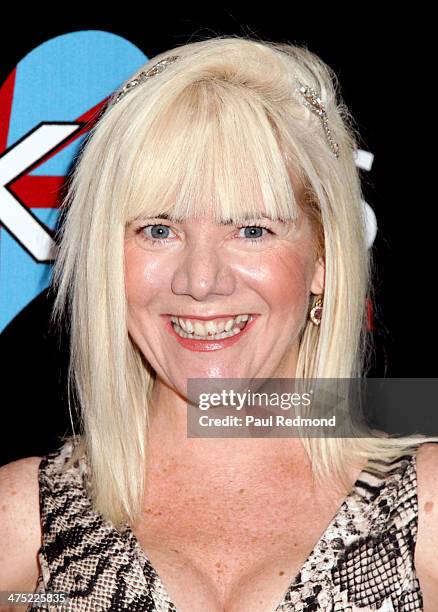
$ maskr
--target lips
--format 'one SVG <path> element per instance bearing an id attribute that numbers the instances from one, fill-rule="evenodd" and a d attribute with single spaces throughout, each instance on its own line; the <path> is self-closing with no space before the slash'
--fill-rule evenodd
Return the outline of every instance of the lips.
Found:
<path id="1" fill-rule="evenodd" d="M 185 314 L 169 313 L 163 316 L 169 317 L 172 316 L 176 316 L 185 319 L 191 319 L 208 320 L 212 320 L 220 318 L 233 318 L 241 314 L 246 314 L 242 312 L 243 313 L 232 314 L 234 313 L 218 314 L 212 314 L 208 316 L 198 316 L 191 314 Z"/>
<path id="2" fill-rule="evenodd" d="M 203 352 L 219 350 L 232 346 L 247 334 L 254 324 L 259 315 L 252 314 L 245 326 L 240 332 L 233 336 L 217 340 L 184 338 L 178 335 L 174 329 L 171 320 L 171 315 L 162 315 L 165 320 L 165 324 L 169 332 L 177 341 L 180 345 L 189 350 L 197 352 Z M 205 316 L 203 320 L 207 319 Z"/>

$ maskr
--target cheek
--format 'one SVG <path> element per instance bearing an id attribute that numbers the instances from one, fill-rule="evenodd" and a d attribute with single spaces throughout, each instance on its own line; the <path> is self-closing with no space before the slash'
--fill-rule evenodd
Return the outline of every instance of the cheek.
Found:
<path id="1" fill-rule="evenodd" d="M 151 256 L 146 257 L 145 253 L 135 248 L 125 248 L 125 284 L 128 307 L 131 309 L 137 305 L 141 306 L 150 301 L 165 282 L 166 274 L 164 267 L 159 265 L 157 260 Z"/>
<path id="2" fill-rule="evenodd" d="M 303 311 L 306 311 L 312 276 L 312 263 L 310 259 L 296 250 L 284 249 L 267 254 L 258 261 L 259 265 L 251 270 L 251 279 L 258 292 L 263 295 L 265 300 L 273 311 L 288 313 L 296 318 L 302 318 Z"/>

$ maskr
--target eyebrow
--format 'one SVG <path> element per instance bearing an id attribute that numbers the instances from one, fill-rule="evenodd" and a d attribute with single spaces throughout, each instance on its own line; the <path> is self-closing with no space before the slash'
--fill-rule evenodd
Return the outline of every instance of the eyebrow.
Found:
<path id="1" fill-rule="evenodd" d="M 263 213 L 259 214 L 258 216 L 247 213 L 242 218 L 243 221 L 249 221 L 255 219 L 260 219 L 264 218 L 273 221 L 272 217 Z M 160 219 L 169 220 L 171 216 L 166 213 L 160 213 L 149 217 L 155 219 Z M 231 225 L 237 222 L 233 219 L 229 218 L 219 223 L 222 225 Z M 279 218 L 276 220 L 283 223 L 287 220 Z M 184 221 L 184 219 L 176 219 L 175 222 L 180 222 Z"/>

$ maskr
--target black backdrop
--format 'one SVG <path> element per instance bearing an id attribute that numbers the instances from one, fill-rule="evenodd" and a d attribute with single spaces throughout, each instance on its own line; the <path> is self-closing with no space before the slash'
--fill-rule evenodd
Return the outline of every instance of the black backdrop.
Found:
<path id="1" fill-rule="evenodd" d="M 335 70 L 340 80 L 344 99 L 356 120 L 363 138 L 363 148 L 375 155 L 371 172 L 363 173 L 365 198 L 377 215 L 378 231 L 374 246 L 378 266 L 376 278 L 376 310 L 374 314 L 374 334 L 376 354 L 370 376 L 423 378 L 437 376 L 437 339 L 435 314 L 437 230 L 433 186 L 434 173 L 427 172 L 429 126 L 433 124 L 433 101 L 427 94 L 431 79 L 422 70 L 425 17 L 412 14 L 383 17 L 378 10 L 346 13 L 335 14 L 324 5 L 320 12 L 317 6 L 262 9 L 258 12 L 221 8 L 168 10 L 166 6 L 122 13 L 120 4 L 109 12 L 95 16 L 68 8 L 72 15 L 27 14 L 9 16 L 11 28 L 4 28 L 0 43 L 0 84 L 24 55 L 43 42 L 66 32 L 91 29 L 108 31 L 125 37 L 144 51 L 148 57 L 182 43 L 211 35 L 227 34 L 254 35 L 264 39 L 305 44 Z M 66 401 L 66 372 L 68 339 L 51 336 L 47 325 L 51 302 L 44 291 L 16 316 L 2 333 L 2 438 L 0 464 L 25 456 L 40 455 L 55 449 L 59 435 L 66 433 L 70 427 Z M 436 414 L 436 402 L 424 416 Z"/>

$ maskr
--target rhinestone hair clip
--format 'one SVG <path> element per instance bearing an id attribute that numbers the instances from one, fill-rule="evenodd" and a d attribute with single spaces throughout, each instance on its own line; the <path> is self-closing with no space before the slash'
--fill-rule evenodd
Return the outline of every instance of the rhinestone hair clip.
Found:
<path id="1" fill-rule="evenodd" d="M 170 56 L 161 60 L 146 70 L 141 71 L 136 77 L 127 83 L 123 87 L 115 98 L 112 104 L 115 104 L 121 100 L 132 88 L 144 82 L 150 78 L 163 71 L 167 66 L 175 61 L 179 56 Z"/>
<path id="2" fill-rule="evenodd" d="M 329 128 L 326 111 L 320 97 L 316 91 L 309 86 L 299 82 L 299 86 L 298 90 L 303 97 L 305 106 L 309 108 L 314 114 L 320 117 L 324 131 L 326 135 L 327 141 L 334 154 L 338 159 L 339 155 L 339 145 L 333 140 L 331 132 Z"/>
<path id="3" fill-rule="evenodd" d="M 328 143 L 335 156 L 339 158 L 339 145 L 333 139 L 328 124 L 326 111 L 319 95 L 313 88 L 298 81 L 298 92 L 302 95 L 305 106 L 320 118 Z M 131 89 L 143 83 L 150 78 L 163 71 L 167 66 L 175 61 L 179 56 L 169 56 L 159 61 L 148 69 L 142 71 L 133 79 L 124 85 L 120 91 L 115 97 L 112 102 L 113 105 L 120 101 Z"/>

